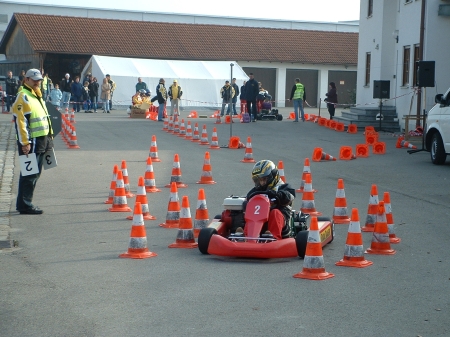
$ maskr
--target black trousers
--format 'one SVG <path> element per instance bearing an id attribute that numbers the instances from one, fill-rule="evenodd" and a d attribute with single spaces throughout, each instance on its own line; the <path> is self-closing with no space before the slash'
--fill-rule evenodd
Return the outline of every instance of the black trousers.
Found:
<path id="1" fill-rule="evenodd" d="M 22 176 L 20 173 L 18 188 L 18 193 L 16 203 L 16 211 L 22 211 L 30 209 L 34 207 L 32 203 L 33 196 L 35 187 L 41 173 L 45 153 L 36 153 L 36 158 L 38 165 L 39 173 L 31 175 L 26 176 Z"/>
<path id="2" fill-rule="evenodd" d="M 247 110 L 249 114 L 253 115 L 253 118 L 256 120 L 257 113 L 256 98 L 255 99 L 251 101 L 247 100 Z"/>
<path id="3" fill-rule="evenodd" d="M 328 109 L 330 116 L 330 120 L 332 120 L 335 114 L 335 105 L 333 104 L 327 104 Z"/>

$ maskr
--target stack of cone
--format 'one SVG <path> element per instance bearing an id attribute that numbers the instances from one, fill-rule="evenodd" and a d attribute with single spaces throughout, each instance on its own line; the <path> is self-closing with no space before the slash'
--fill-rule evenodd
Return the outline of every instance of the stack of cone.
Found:
<path id="1" fill-rule="evenodd" d="M 142 215 L 144 220 L 154 220 L 157 218 L 156 217 L 150 214 L 149 209 L 147 197 L 145 188 L 144 177 L 140 176 L 138 180 L 138 186 L 137 190 L 135 203 L 136 203 L 140 202 Z M 127 219 L 132 220 L 134 216 L 128 216 Z"/>
<path id="2" fill-rule="evenodd" d="M 302 174 L 302 178 L 300 186 L 296 191 L 297 192 L 303 193 L 304 190 L 305 178 L 306 173 L 310 173 L 311 180 L 312 182 L 312 174 L 311 174 L 309 158 L 305 158 L 304 162 L 304 166 Z M 312 190 L 315 194 L 317 191 L 318 190 L 312 189 Z"/>
<path id="3" fill-rule="evenodd" d="M 198 127 L 198 123 L 195 123 L 194 127 L 194 131 L 193 133 L 192 140 L 190 141 L 194 142 L 198 142 L 200 141 L 200 137 Z"/>
<path id="4" fill-rule="evenodd" d="M 202 174 L 200 179 L 201 180 L 196 183 L 199 184 L 213 184 L 217 183 L 213 180 L 212 173 L 212 168 L 210 162 L 210 154 L 207 150 L 205 153 L 203 168 Z"/>
<path id="5" fill-rule="evenodd" d="M 147 245 L 147 240 L 144 222 L 140 203 L 136 202 L 135 206 L 129 244 L 128 251 L 125 253 L 119 255 L 119 257 L 124 258 L 131 258 L 140 259 L 149 258 L 157 256 L 157 254 L 149 251 Z"/>
<path id="6" fill-rule="evenodd" d="M 247 137 L 247 140 L 246 147 L 243 160 L 241 160 L 241 162 L 248 163 L 254 163 L 255 161 L 253 158 L 252 146 L 251 141 L 251 137 Z"/>
<path id="7" fill-rule="evenodd" d="M 70 119 L 69 114 L 68 107 L 66 107 L 65 110 L 65 117 L 66 121 L 69 121 L 69 117 Z"/>
<path id="8" fill-rule="evenodd" d="M 369 155 L 369 148 L 367 144 L 357 144 L 356 147 L 356 156 L 359 157 L 368 157 Z"/>
<path id="9" fill-rule="evenodd" d="M 366 260 L 364 256 L 363 240 L 360 225 L 359 216 L 357 208 L 353 208 L 345 246 L 344 257 L 334 265 L 341 266 L 361 268 L 367 267 L 373 264 L 373 262 Z"/>
<path id="10" fill-rule="evenodd" d="M 176 241 L 168 246 L 170 248 L 195 248 L 199 245 L 195 241 L 189 203 L 188 196 L 183 196 L 182 201 L 182 207 L 181 207 L 178 231 Z"/>
<path id="11" fill-rule="evenodd" d="M 70 136 L 69 149 L 78 149 L 80 148 L 77 143 L 76 129 L 75 126 L 71 125 L 70 126 L 71 130 Z"/>
<path id="12" fill-rule="evenodd" d="M 384 196 L 383 199 L 385 207 L 386 217 L 388 229 L 390 243 L 396 244 L 401 242 L 400 238 L 396 236 L 394 228 L 394 222 L 392 213 L 392 209 L 391 205 L 390 196 L 389 192 L 384 192 Z"/>
<path id="13" fill-rule="evenodd" d="M 306 172 L 305 177 L 305 181 L 303 194 L 302 198 L 301 211 L 308 214 L 318 216 L 322 215 L 322 213 L 321 212 L 317 212 L 315 208 L 314 193 L 312 190 L 312 185 L 311 174 Z"/>
<path id="14" fill-rule="evenodd" d="M 396 250 L 391 249 L 388 229 L 385 210 L 384 205 L 384 201 L 380 201 L 377 208 L 377 218 L 372 237 L 371 247 L 366 250 L 366 253 L 370 254 L 387 255 L 392 255 L 396 253 Z"/>
<path id="15" fill-rule="evenodd" d="M 188 121 L 187 126 L 186 134 L 185 139 L 190 140 L 192 139 L 192 130 L 191 121 Z"/>
<path id="16" fill-rule="evenodd" d="M 178 135 L 179 135 L 180 131 L 179 122 L 177 115 L 175 115 L 174 118 L 174 125 L 173 134 Z"/>
<path id="17" fill-rule="evenodd" d="M 127 197 L 126 199 L 124 184 L 122 172 L 121 170 L 118 170 L 117 175 L 116 185 L 112 207 L 108 209 L 111 212 L 130 212 L 132 211 L 130 207 L 128 207 L 127 202 Z"/>
<path id="18" fill-rule="evenodd" d="M 339 159 L 342 160 L 349 160 L 356 159 L 356 155 L 352 153 L 352 147 L 348 146 L 341 146 L 340 151 Z"/>
<path id="19" fill-rule="evenodd" d="M 112 204 L 114 200 L 115 189 L 116 187 L 117 174 L 119 169 L 118 170 L 118 165 L 114 165 L 113 169 L 113 173 L 112 178 L 110 185 L 110 189 L 108 199 L 103 203 L 108 204 Z"/>
<path id="20" fill-rule="evenodd" d="M 168 120 L 169 119 L 165 118 L 163 124 L 163 128 L 162 130 L 167 132 L 168 130 Z"/>
<path id="21" fill-rule="evenodd" d="M 147 160 L 146 166 L 146 170 L 144 176 L 144 183 L 146 192 L 154 193 L 157 192 L 161 192 L 161 190 L 157 188 L 156 189 L 155 180 L 153 169 L 152 161 L 151 157 L 148 157 Z"/>
<path id="22" fill-rule="evenodd" d="M 212 149 L 220 149 L 220 147 L 218 143 L 218 139 L 216 127 L 214 127 L 213 130 L 211 140 L 211 144 L 209 148 Z"/>
<path id="23" fill-rule="evenodd" d="M 158 156 L 158 151 L 156 137 L 155 135 L 152 135 L 151 145 L 149 155 L 150 159 L 151 158 L 153 162 L 159 162 L 161 161 Z"/>
<path id="24" fill-rule="evenodd" d="M 168 119 L 169 120 L 168 125 L 168 129 L 166 131 L 169 133 L 173 133 L 174 128 L 173 123 L 173 116 L 169 116 Z"/>
<path id="25" fill-rule="evenodd" d="M 199 145 L 209 145 L 208 136 L 206 126 L 206 124 L 204 124 L 202 128 L 201 140 L 200 141 Z"/>
<path id="26" fill-rule="evenodd" d="M 182 119 L 181 122 L 179 134 L 178 136 L 181 137 L 185 137 L 186 135 L 186 130 L 185 126 L 184 119 Z"/>
<path id="27" fill-rule="evenodd" d="M 222 122 L 221 123 L 221 118 L 220 113 L 217 113 L 216 115 L 216 119 L 215 124 L 221 124 Z"/>
<path id="28" fill-rule="evenodd" d="M 325 271 L 325 267 L 320 236 L 318 222 L 317 217 L 313 216 L 311 219 L 311 223 L 309 231 L 302 271 L 292 276 L 295 278 L 298 278 L 314 280 L 322 280 L 334 277 L 334 274 Z"/>
<path id="29" fill-rule="evenodd" d="M 130 186 L 128 176 L 127 165 L 125 160 L 122 160 L 121 165 L 121 169 L 124 181 L 125 194 L 127 198 L 131 198 L 135 196 L 130 190 Z"/>
<path id="30" fill-rule="evenodd" d="M 165 185 L 165 187 L 171 187 L 172 183 L 175 182 L 177 186 L 177 188 L 185 188 L 189 185 L 182 183 L 181 178 L 182 173 L 181 172 L 180 163 L 178 154 L 174 154 L 174 160 L 172 170 L 171 179 L 169 184 Z"/>
<path id="31" fill-rule="evenodd" d="M 371 188 L 371 194 L 369 198 L 369 201 L 367 215 L 365 223 L 365 226 L 362 227 L 362 231 L 365 232 L 373 232 L 375 224 L 377 220 L 377 213 L 379 201 L 377 187 L 374 183 Z"/>
<path id="32" fill-rule="evenodd" d="M 204 189 L 203 190 L 202 188 L 198 190 L 198 196 L 196 212 L 194 220 L 194 237 L 198 237 L 200 230 L 207 227 L 209 222 L 209 216 L 206 201 Z"/>
<path id="33" fill-rule="evenodd" d="M 70 123 L 75 124 L 76 124 L 75 119 L 75 112 L 76 111 L 72 110 L 70 116 Z"/>
<path id="34" fill-rule="evenodd" d="M 398 148 L 404 148 L 417 149 L 417 147 L 408 142 L 404 140 L 404 137 L 399 137 L 397 141 L 396 146 Z"/>
<path id="35" fill-rule="evenodd" d="M 178 228 L 179 224 L 180 214 L 180 206 L 179 202 L 177 186 L 175 182 L 173 182 L 171 186 L 170 198 L 169 199 L 168 208 L 166 216 L 166 220 L 165 222 L 160 224 L 159 226 L 161 227 L 168 228 Z"/>
<path id="36" fill-rule="evenodd" d="M 284 170 L 284 165 L 283 161 L 280 160 L 278 163 L 278 168 L 280 179 L 281 181 L 282 179 L 283 183 L 286 183 L 286 180 Z"/>
<path id="37" fill-rule="evenodd" d="M 322 148 L 314 148 L 313 154 L 312 156 L 312 160 L 318 162 L 322 160 L 329 161 L 336 161 L 336 158 L 324 152 L 323 152 Z"/>
<path id="38" fill-rule="evenodd" d="M 344 183 L 343 179 L 338 179 L 338 182 L 336 194 L 334 210 L 333 215 L 333 222 L 336 224 L 348 224 L 350 223 L 350 219 L 348 215 L 347 204 L 346 200 L 344 187 Z"/>

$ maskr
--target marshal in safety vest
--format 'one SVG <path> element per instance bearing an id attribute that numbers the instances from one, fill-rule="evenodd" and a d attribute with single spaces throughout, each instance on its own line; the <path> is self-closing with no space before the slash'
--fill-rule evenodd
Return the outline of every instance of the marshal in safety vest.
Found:
<path id="1" fill-rule="evenodd" d="M 296 89 L 294 93 L 293 99 L 303 99 L 304 95 L 304 85 L 300 83 L 295 83 Z"/>

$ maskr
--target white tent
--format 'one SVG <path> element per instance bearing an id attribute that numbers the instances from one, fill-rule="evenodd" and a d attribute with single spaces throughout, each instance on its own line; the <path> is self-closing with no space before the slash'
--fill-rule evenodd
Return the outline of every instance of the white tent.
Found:
<path id="1" fill-rule="evenodd" d="M 127 106 L 131 104 L 131 98 L 135 93 L 135 86 L 139 76 L 146 84 L 154 97 L 156 94 L 156 88 L 160 78 L 164 78 L 167 90 L 176 78 L 183 91 L 180 107 L 214 107 L 221 106 L 220 89 L 231 76 L 231 69 L 239 87 L 248 77 L 239 65 L 232 61 L 196 61 L 166 60 L 123 58 L 93 55 L 84 68 L 82 74 L 83 79 L 88 72 L 96 77 L 100 86 L 106 74 L 110 74 L 111 79 L 115 81 L 117 86 L 113 96 L 113 106 Z M 235 64 L 232 68 L 230 64 Z"/>

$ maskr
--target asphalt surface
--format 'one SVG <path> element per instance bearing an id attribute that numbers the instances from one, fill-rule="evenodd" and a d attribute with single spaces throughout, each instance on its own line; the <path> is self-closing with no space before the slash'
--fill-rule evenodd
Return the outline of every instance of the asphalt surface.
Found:
<path id="1" fill-rule="evenodd" d="M 19 215 L 14 208 L 19 171 L 18 161 L 11 149 L 5 159 L 13 162 L 9 200 L 5 199 L 6 171 L 2 175 L 2 207 L 7 203 L 10 212 L 2 210 L 1 219 L 9 229 L 8 240 L 14 241 L 16 247 L 2 249 L 0 255 L 0 336 L 227 336 L 450 336 L 450 264 L 448 244 L 450 240 L 449 217 L 450 163 L 440 166 L 432 165 L 427 152 L 408 155 L 405 149 L 395 149 L 396 137 L 381 132 L 380 140 L 386 142 L 386 154 L 348 161 L 311 162 L 316 209 L 332 217 L 338 178 L 344 179 L 348 210 L 356 206 L 364 225 L 372 183 L 377 185 L 380 199 L 385 191 L 390 192 L 396 233 L 402 242 L 391 246 L 398 252 L 393 256 L 365 255 L 374 265 L 361 269 L 334 266 L 343 256 L 348 225 L 336 225 L 336 240 L 323 249 L 326 270 L 335 274 L 335 278 L 319 281 L 292 278 L 304 267 L 301 259 L 258 260 L 216 257 L 202 254 L 196 249 L 172 249 L 167 246 L 175 241 L 177 230 L 158 227 L 165 220 L 170 190 L 164 187 L 170 180 L 174 154 L 179 154 L 183 181 L 189 187 L 178 190 L 179 198 L 187 194 L 194 217 L 198 188 L 204 188 L 210 218 L 221 212 L 223 199 L 230 195 L 245 195 L 252 186 L 251 173 L 252 164 L 241 163 L 245 150 L 213 150 L 162 131 L 163 123 L 127 118 L 126 112 L 118 110 L 110 114 L 76 114 L 76 132 L 80 150 L 68 149 L 59 136 L 54 143 L 59 167 L 44 171 L 37 185 L 34 202 L 46 212 L 42 215 Z M 318 147 L 338 158 L 340 146 L 364 143 L 362 131 L 355 135 L 333 131 L 308 122 L 301 123 L 284 120 L 232 125 L 234 134 L 244 142 L 251 136 L 254 159 L 283 160 L 286 180 L 298 189 L 305 159 Z M 163 192 L 147 194 L 150 212 L 157 220 L 145 222 L 149 249 L 159 255 L 151 259 L 135 260 L 118 258 L 128 247 L 131 221 L 124 218 L 131 214 L 107 212 L 110 205 L 105 206 L 114 165 L 127 160 L 131 190 L 136 191 L 138 177 L 144 175 L 152 135 L 156 135 L 160 163 L 153 163 L 156 184 Z M 209 137 L 216 126 L 220 145 L 228 144 L 230 124 L 215 125 L 213 118 L 191 120 L 207 127 Z M 199 185 L 205 151 L 210 151 L 214 185 Z M 6 133 L 11 140 L 10 115 L 0 115 L 1 147 Z M 370 247 L 372 233 L 363 233 L 364 247 Z M 293 207 L 298 209 L 302 202 L 299 194 Z M 129 206 L 133 207 L 135 199 L 128 199 Z"/>

